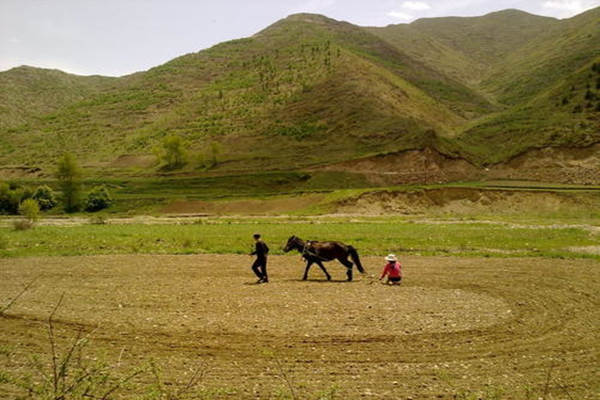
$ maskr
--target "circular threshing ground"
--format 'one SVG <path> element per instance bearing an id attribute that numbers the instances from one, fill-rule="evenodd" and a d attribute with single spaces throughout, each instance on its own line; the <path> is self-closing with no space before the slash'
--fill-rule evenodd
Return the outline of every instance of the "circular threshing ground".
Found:
<path id="1" fill-rule="evenodd" d="M 463 395 L 520 399 L 528 396 L 591 399 L 598 395 L 600 340 L 600 271 L 595 260 L 506 259 L 434 257 L 404 257 L 405 281 L 399 288 L 378 284 L 375 276 L 381 269 L 381 259 L 368 257 L 363 260 L 368 272 L 351 283 L 344 282 L 344 269 L 338 264 L 327 264 L 335 281 L 326 282 L 316 266 L 308 282 L 299 281 L 304 267 L 298 257 L 271 256 L 269 266 L 272 283 L 257 286 L 249 269 L 251 257 L 230 255 L 148 256 L 104 256 L 1 259 L 0 299 L 7 299 L 18 291 L 21 284 L 39 276 L 34 285 L 9 311 L 3 320 L 1 344 L 40 351 L 47 347 L 44 322 L 63 291 L 66 296 L 56 316 L 62 339 L 70 338 L 77 328 L 94 329 L 93 338 L 97 350 L 132 366 L 154 357 L 162 363 L 167 377 L 176 381 L 190 365 L 202 359 L 208 371 L 201 384 L 213 389 L 215 398 L 269 398 L 294 386 L 297 398 L 318 398 L 321 391 L 334 389 L 348 398 L 452 398 Z"/>

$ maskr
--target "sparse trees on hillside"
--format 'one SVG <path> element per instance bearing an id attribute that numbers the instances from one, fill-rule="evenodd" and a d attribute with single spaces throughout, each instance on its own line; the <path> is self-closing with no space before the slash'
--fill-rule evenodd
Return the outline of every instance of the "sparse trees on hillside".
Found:
<path id="1" fill-rule="evenodd" d="M 155 148 L 155 153 L 163 166 L 164 169 L 174 169 L 182 167 L 187 163 L 187 153 L 185 149 L 186 145 L 185 141 L 179 135 L 169 135 L 163 138 L 161 145 Z"/>
<path id="2" fill-rule="evenodd" d="M 585 94 L 584 96 L 585 100 L 593 100 L 595 97 L 594 93 L 592 92 L 588 89 Z"/>
<path id="3" fill-rule="evenodd" d="M 198 166 L 207 169 L 212 168 L 218 164 L 218 160 L 219 156 L 222 151 L 221 145 L 217 142 L 211 142 L 207 150 L 198 154 L 197 158 Z"/>
<path id="4" fill-rule="evenodd" d="M 600 63 L 595 63 L 591 68 L 591 72 L 587 73 L 586 81 L 579 85 L 579 91 L 576 85 L 571 85 L 571 94 L 562 98 L 562 106 L 565 106 L 572 102 L 576 104 L 572 109 L 572 113 L 582 113 L 586 114 L 600 111 L 600 93 L 596 91 L 600 90 L 600 77 L 596 77 L 594 73 L 600 74 Z"/>
<path id="5" fill-rule="evenodd" d="M 59 160 L 56 174 L 62 194 L 64 209 L 67 213 L 78 211 L 80 207 L 81 199 L 81 171 L 75 157 L 69 153 L 65 153 Z"/>

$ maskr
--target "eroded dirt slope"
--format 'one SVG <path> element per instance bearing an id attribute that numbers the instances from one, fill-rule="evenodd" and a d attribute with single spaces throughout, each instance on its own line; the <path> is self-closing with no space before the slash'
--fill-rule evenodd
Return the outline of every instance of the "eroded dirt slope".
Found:
<path id="1" fill-rule="evenodd" d="M 394 191 L 384 190 L 367 192 L 356 197 L 344 200 L 338 203 L 336 211 L 341 213 L 371 215 L 408 214 L 420 214 L 425 213 L 462 215 L 491 214 L 500 215 L 522 213 L 553 213 L 583 211 L 594 212 L 600 209 L 600 193 L 580 193 L 540 191 L 499 190 L 453 187 L 408 191 Z"/>
<path id="2" fill-rule="evenodd" d="M 349 161 L 323 167 L 327 170 L 340 170 L 365 174 L 373 184 L 382 185 L 418 183 L 443 183 L 455 181 L 470 181 L 492 179 L 514 179 L 546 182 L 591 185 L 600 184 L 600 143 L 586 148 L 549 148 L 529 151 L 507 162 L 486 167 L 479 167 L 461 158 L 451 158 L 431 149 L 409 151 Z"/>

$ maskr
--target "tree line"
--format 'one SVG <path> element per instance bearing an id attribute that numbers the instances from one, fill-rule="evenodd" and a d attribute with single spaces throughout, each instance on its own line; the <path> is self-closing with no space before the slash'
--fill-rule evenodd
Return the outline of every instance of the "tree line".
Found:
<path id="1" fill-rule="evenodd" d="M 82 172 L 75 157 L 68 152 L 58 160 L 55 175 L 58 185 L 59 195 L 49 185 L 41 185 L 34 188 L 30 186 L 16 183 L 0 182 L 0 214 L 19 215 L 25 216 L 30 222 L 34 222 L 38 217 L 40 212 L 51 210 L 61 203 L 65 212 L 71 213 L 83 210 L 93 212 L 108 208 L 113 202 L 112 195 L 106 186 L 102 185 L 94 187 L 85 194 L 82 188 Z"/>

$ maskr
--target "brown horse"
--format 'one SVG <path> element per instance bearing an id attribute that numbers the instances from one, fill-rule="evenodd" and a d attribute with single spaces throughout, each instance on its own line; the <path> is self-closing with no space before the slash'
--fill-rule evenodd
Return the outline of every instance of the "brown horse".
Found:
<path id="1" fill-rule="evenodd" d="M 286 253 L 294 249 L 299 251 L 304 259 L 306 259 L 307 263 L 304 274 L 303 280 L 307 280 L 309 270 L 313 263 L 317 264 L 325 274 L 328 280 L 331 280 L 331 277 L 325 268 L 322 262 L 326 262 L 336 259 L 347 268 L 347 280 L 352 282 L 352 268 L 354 264 L 361 273 L 365 272 L 360 260 L 357 252 L 352 246 L 346 245 L 340 242 L 331 242 L 305 241 L 295 236 L 290 236 L 284 249 Z M 348 260 L 349 255 L 355 263 Z"/>

